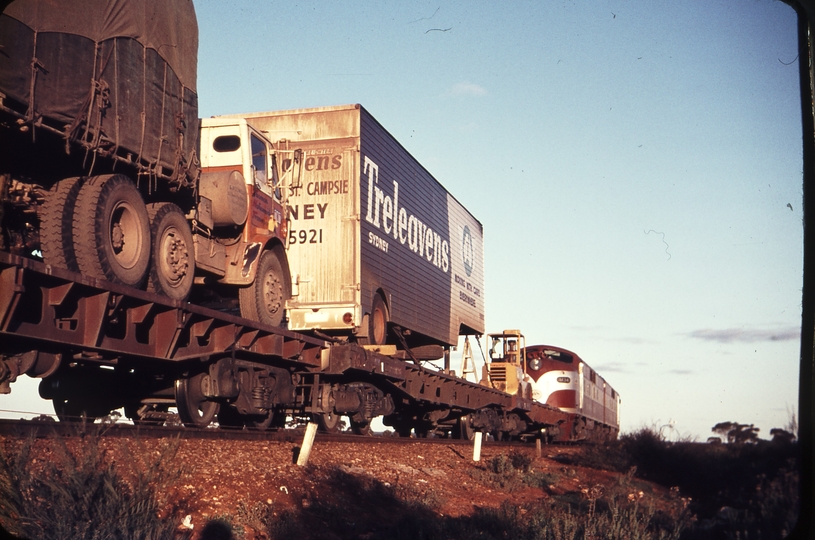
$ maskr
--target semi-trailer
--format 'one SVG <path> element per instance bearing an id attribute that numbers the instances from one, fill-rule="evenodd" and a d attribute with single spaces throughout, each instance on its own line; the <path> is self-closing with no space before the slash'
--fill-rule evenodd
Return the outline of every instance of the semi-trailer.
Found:
<path id="1" fill-rule="evenodd" d="M 438 346 L 455 346 L 460 335 L 484 333 L 484 281 L 483 232 L 481 223 L 422 166 L 363 106 L 349 105 L 236 115 L 271 139 L 278 151 L 298 149 L 303 153 L 300 174 L 287 187 L 288 259 L 292 277 L 292 293 L 288 305 L 289 328 L 297 331 L 316 330 L 331 335 L 352 335 L 358 342 L 376 345 L 389 344 L 412 349 L 417 356 L 437 357 Z M 204 125 L 224 119 L 202 120 Z M 288 161 L 282 160 L 282 170 L 288 169 Z"/>

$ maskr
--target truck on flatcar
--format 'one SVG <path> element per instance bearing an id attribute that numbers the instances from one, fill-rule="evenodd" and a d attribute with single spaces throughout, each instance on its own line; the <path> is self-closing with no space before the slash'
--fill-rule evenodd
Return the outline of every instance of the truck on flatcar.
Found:
<path id="1" fill-rule="evenodd" d="M 142 288 L 183 302 L 196 281 L 225 285 L 245 316 L 274 326 L 283 322 L 285 302 L 290 286 L 285 251 L 285 220 L 275 153 L 269 140 L 246 123 L 199 126 L 196 82 L 198 31 L 193 4 L 188 0 L 147 0 L 140 2 L 101 0 L 61 3 L 38 0 L 18 0 L 5 7 L 0 20 L 0 249 L 13 254 L 42 259 L 46 264 L 131 287 Z"/>
<path id="2" fill-rule="evenodd" d="M 484 333 L 483 233 L 481 223 L 448 192 L 365 108 L 358 104 L 340 106 L 237 115 L 274 141 L 278 152 L 290 149 L 302 149 L 301 176 L 287 187 L 288 259 L 292 276 L 292 293 L 288 305 L 289 329 L 296 331 L 318 330 L 324 334 L 353 336 L 358 343 L 377 345 L 388 344 L 414 349 L 416 355 L 431 351 L 457 344 L 459 335 Z M 280 170 L 289 170 L 285 159 Z"/>

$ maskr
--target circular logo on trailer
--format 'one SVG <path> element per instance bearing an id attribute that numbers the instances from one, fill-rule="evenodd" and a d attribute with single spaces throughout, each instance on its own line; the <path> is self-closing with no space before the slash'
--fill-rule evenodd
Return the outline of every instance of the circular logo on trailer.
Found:
<path id="1" fill-rule="evenodd" d="M 474 254 L 473 243 L 470 229 L 465 225 L 463 232 L 462 253 L 462 257 L 465 271 L 468 277 L 472 273 L 474 261 Z"/>

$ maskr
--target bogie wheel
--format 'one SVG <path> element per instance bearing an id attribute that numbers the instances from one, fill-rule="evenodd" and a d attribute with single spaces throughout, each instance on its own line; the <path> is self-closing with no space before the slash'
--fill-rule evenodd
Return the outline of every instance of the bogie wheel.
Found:
<path id="1" fill-rule="evenodd" d="M 179 416 L 183 424 L 189 427 L 195 427 L 202 428 L 208 426 L 216 416 L 219 410 L 219 403 L 207 400 L 202 387 L 208 380 L 208 376 L 205 372 L 186 378 L 178 379 L 175 384 L 176 403 Z"/>
<path id="2" fill-rule="evenodd" d="M 261 431 L 269 429 L 273 424 L 276 418 L 276 416 L 273 410 L 268 410 L 266 413 L 258 415 L 246 415 L 246 426 L 251 429 L 256 430 L 261 430 Z"/>
<path id="3" fill-rule="evenodd" d="M 281 326 L 284 317 L 285 303 L 289 296 L 289 292 L 283 270 L 283 266 L 275 250 L 266 250 L 261 254 L 255 279 L 251 285 L 239 290 L 239 300 L 241 316 L 275 327 Z"/>
<path id="4" fill-rule="evenodd" d="M 245 424 L 245 419 L 233 406 L 221 406 L 217 415 L 217 419 L 220 427 L 230 429 L 242 429 Z"/>
<path id="5" fill-rule="evenodd" d="M 358 422 L 359 421 L 350 420 L 351 427 L 352 433 L 356 435 L 367 436 L 373 436 L 373 431 L 370 424 L 370 421 L 367 420 Z"/>
<path id="6" fill-rule="evenodd" d="M 79 269 L 75 253 L 73 235 L 73 221 L 77 198 L 84 181 L 84 177 L 73 177 L 64 179 L 56 183 L 48 193 L 40 215 L 40 245 L 45 263 L 55 267 L 67 269 L 78 273 Z"/>
<path id="7" fill-rule="evenodd" d="M 93 407 L 83 401 L 74 399 L 74 400 L 62 398 L 53 398 L 53 405 L 56 415 L 60 422 L 78 422 L 87 421 L 91 423 L 97 419 L 109 414 L 109 410 L 105 412 L 101 410 L 97 407 Z"/>
<path id="8" fill-rule="evenodd" d="M 107 175 L 88 178 L 78 193 L 76 212 L 73 217 L 73 234 L 79 271 L 88 276 L 103 279 L 129 286 L 138 287 L 142 284 L 147 273 L 150 257 L 150 228 L 146 207 L 140 193 L 129 179 L 122 175 Z"/>
<path id="9" fill-rule="evenodd" d="M 332 411 L 330 412 L 316 414 L 316 419 L 320 432 L 335 433 L 339 432 L 341 415 L 340 415 Z"/>
<path id="10" fill-rule="evenodd" d="M 155 203 L 147 206 L 152 242 L 152 261 L 150 268 L 147 289 L 175 300 L 185 300 L 189 294 L 194 281 L 195 263 L 193 240 L 191 230 L 181 209 L 173 203 Z"/>
<path id="11" fill-rule="evenodd" d="M 388 326 L 389 316 L 387 307 L 384 301 L 380 295 L 376 294 L 373 299 L 372 308 L 369 320 L 369 336 L 368 340 L 371 345 L 382 345 L 386 344 L 388 336 Z"/>
<path id="12" fill-rule="evenodd" d="M 472 426 L 469 415 L 465 415 L 460 417 L 453 430 L 453 437 L 458 439 L 467 440 L 473 440 L 475 436 L 475 430 Z"/>

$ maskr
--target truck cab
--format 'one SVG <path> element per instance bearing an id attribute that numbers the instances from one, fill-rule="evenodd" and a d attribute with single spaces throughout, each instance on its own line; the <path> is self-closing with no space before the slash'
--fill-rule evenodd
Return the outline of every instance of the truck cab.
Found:
<path id="1" fill-rule="evenodd" d="M 239 286 L 239 297 L 242 316 L 277 326 L 284 321 L 285 302 L 290 296 L 291 282 L 285 248 L 286 223 L 281 176 L 276 153 L 268 137 L 239 118 L 210 118 L 201 120 L 200 145 L 201 177 L 194 238 L 197 267 L 215 276 L 219 283 Z"/>

